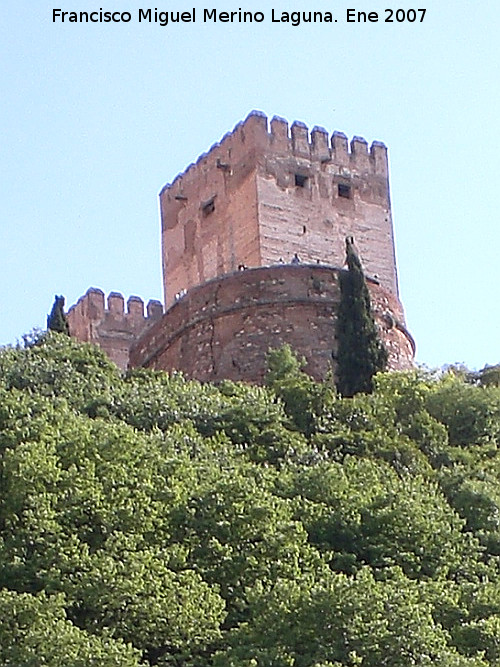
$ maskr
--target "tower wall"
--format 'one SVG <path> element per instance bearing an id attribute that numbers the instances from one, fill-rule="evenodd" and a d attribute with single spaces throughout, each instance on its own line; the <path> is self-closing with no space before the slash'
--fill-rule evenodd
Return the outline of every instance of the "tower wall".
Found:
<path id="1" fill-rule="evenodd" d="M 271 149 L 260 162 L 257 174 L 257 196 L 262 265 L 270 265 L 282 258 L 287 262 L 296 252 L 302 261 L 342 265 L 345 257 L 345 237 L 354 236 L 367 275 L 375 276 L 384 287 L 397 295 L 398 290 L 388 177 L 387 150 L 383 144 L 375 142 L 369 150 L 365 140 L 355 136 L 348 147 L 347 137 L 340 133 L 334 133 L 331 138 L 323 128 L 315 127 L 310 134 L 305 124 L 295 123 L 289 128 L 286 121 L 274 118 L 271 124 Z"/>
<path id="2" fill-rule="evenodd" d="M 286 121 L 275 116 L 269 124 L 266 115 L 253 111 L 246 119 L 162 190 L 160 194 L 165 303 L 169 307 L 177 293 L 215 277 L 234 271 L 240 264 L 250 267 L 271 265 L 280 261 L 289 261 L 296 252 L 303 261 L 341 265 L 344 260 L 344 242 L 346 235 L 355 237 L 367 274 L 376 276 L 383 286 L 397 296 L 398 290 L 388 179 L 387 149 L 379 142 L 374 142 L 370 149 L 364 139 L 355 136 L 349 147 L 346 136 L 337 132 L 331 136 L 322 128 L 316 127 L 310 132 L 304 124 L 295 122 L 290 128 Z"/>
<path id="3" fill-rule="evenodd" d="M 258 266 L 260 262 L 260 248 L 258 228 L 256 183 L 257 154 L 266 138 L 266 131 L 263 132 L 261 115 L 250 115 L 245 122 L 238 125 L 207 153 L 201 156 L 160 193 L 160 202 L 162 229 L 162 251 L 164 294 L 165 306 L 171 305 L 177 293 L 215 277 L 233 271 L 240 265 Z"/>
<path id="4" fill-rule="evenodd" d="M 337 315 L 340 298 L 339 269 L 315 265 L 278 265 L 240 271 L 207 282 L 192 289 L 166 312 L 162 319 L 152 326 L 131 349 L 131 364 L 169 371 L 180 370 L 188 377 L 204 381 L 227 379 L 261 382 L 264 377 L 267 351 L 287 343 L 307 359 L 306 371 L 318 379 L 325 378 L 328 372 L 335 369 L 337 345 L 336 336 Z M 395 296 L 376 283 L 369 282 L 373 311 L 381 335 L 389 354 L 389 369 L 404 369 L 412 367 L 414 344 L 403 323 L 400 303 Z"/>

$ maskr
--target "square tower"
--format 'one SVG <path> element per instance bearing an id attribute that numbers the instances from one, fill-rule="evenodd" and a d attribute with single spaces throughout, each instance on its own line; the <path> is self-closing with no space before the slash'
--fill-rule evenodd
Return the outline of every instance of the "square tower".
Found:
<path id="1" fill-rule="evenodd" d="M 381 142 L 373 142 L 370 148 L 364 138 L 354 137 L 349 146 L 345 134 L 334 132 L 331 137 L 322 127 L 314 127 L 310 133 L 304 123 L 296 122 L 290 126 L 283 118 L 274 117 L 269 124 L 265 114 L 254 111 L 170 184 L 165 186 L 160 194 L 163 274 L 165 306 L 171 305 L 177 293 L 244 267 L 258 267 L 290 262 L 295 255 L 304 263 L 343 266 L 345 254 L 345 237 L 354 237 L 368 275 L 376 278 L 384 288 L 398 297 L 398 288 L 388 175 L 387 149 Z"/>

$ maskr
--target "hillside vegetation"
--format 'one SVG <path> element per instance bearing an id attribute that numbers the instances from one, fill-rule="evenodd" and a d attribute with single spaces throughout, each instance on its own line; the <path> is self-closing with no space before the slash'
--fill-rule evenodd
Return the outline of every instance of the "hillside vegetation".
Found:
<path id="1" fill-rule="evenodd" d="M 271 353 L 267 387 L 225 382 L 217 386 L 186 381 L 182 376 L 139 370 L 124 376 L 97 348 L 77 343 L 62 334 L 51 334 L 25 349 L 4 348 L 0 353 L 0 665 L 18 667 L 146 667 L 150 665 L 185 667 L 490 667 L 500 666 L 500 388 L 471 383 L 464 374 L 450 372 L 439 377 L 421 371 L 377 375 L 372 394 L 340 399 L 331 384 L 311 381 L 287 348 Z"/>

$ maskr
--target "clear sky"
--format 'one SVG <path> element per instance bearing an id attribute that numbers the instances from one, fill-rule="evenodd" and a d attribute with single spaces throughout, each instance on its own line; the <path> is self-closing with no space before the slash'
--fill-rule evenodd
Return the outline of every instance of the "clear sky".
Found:
<path id="1" fill-rule="evenodd" d="M 2 0 L 0 11 L 0 203 L 0 343 L 11 343 L 34 327 L 43 327 L 55 293 L 65 295 L 68 307 L 91 286 L 149 298 L 162 298 L 158 191 L 253 109 L 354 135 L 383 141 L 389 146 L 392 196 L 401 294 L 409 326 L 418 344 L 417 360 L 431 366 L 462 361 L 473 368 L 500 362 L 499 253 L 500 230 L 499 207 L 500 6 L 497 0 L 419 0 L 419 5 L 393 0 L 356 3 L 346 0 L 287 1 L 226 3 L 221 0 L 196 5 L 196 23 L 168 24 L 138 22 L 138 8 L 155 10 L 154 4 L 112 0 L 90 3 L 86 0 Z M 130 11 L 130 23 L 53 23 L 51 10 L 96 11 Z M 239 9 L 266 14 L 263 23 L 203 23 L 203 8 L 232 11 Z M 292 24 L 271 22 L 271 8 L 278 17 L 284 11 L 331 11 L 338 23 Z M 385 8 L 427 8 L 424 22 L 386 23 Z M 379 12 L 379 23 L 346 23 L 346 8 Z M 193 3 L 171 1 L 155 7 L 160 11 L 192 11 Z"/>

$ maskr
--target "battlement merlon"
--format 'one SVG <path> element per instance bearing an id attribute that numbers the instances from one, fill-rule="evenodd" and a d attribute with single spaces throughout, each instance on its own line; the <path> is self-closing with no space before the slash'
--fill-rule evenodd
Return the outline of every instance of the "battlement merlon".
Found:
<path id="1" fill-rule="evenodd" d="M 91 287 L 68 311 L 67 316 L 71 332 L 82 340 L 93 341 L 97 338 L 97 327 L 104 324 L 107 328 L 120 329 L 125 332 L 127 329 L 144 328 L 163 316 L 163 306 L 161 302 L 156 300 L 150 300 L 147 305 L 145 315 L 143 300 L 137 296 L 131 296 L 127 301 L 127 306 L 125 310 L 125 301 L 123 295 L 117 292 L 110 292 L 106 300 L 104 292 L 98 288 Z"/>
<path id="2" fill-rule="evenodd" d="M 124 370 L 128 368 L 129 360 L 129 352 L 132 345 L 148 328 L 163 316 L 163 307 L 160 301 L 150 300 L 147 305 L 145 314 L 143 301 L 140 297 L 132 296 L 128 299 L 125 308 L 125 300 L 122 294 L 118 292 L 110 292 L 106 300 L 104 292 L 97 288 L 91 288 L 68 310 L 67 318 L 71 335 L 81 341 L 97 344 L 104 350 L 111 360 Z"/>
<path id="3" fill-rule="evenodd" d="M 259 111 L 252 111 L 245 120 L 237 124 L 231 132 L 225 134 L 219 142 L 212 145 L 208 152 L 203 153 L 171 182 L 166 184 L 160 192 L 160 198 L 168 190 L 173 197 L 183 197 L 182 188 L 199 178 L 199 171 L 204 172 L 211 164 L 222 165 L 226 172 L 230 173 L 231 165 L 237 162 L 250 153 L 280 154 L 306 158 L 312 161 L 329 162 L 363 173 L 376 174 L 387 177 L 388 173 L 387 147 L 381 141 L 373 141 L 369 148 L 366 139 L 355 136 L 349 144 L 346 135 L 336 131 L 330 136 L 324 128 L 315 125 L 311 132 L 303 122 L 295 121 L 291 125 L 283 118 L 275 116 L 269 121 L 267 116 Z"/>

